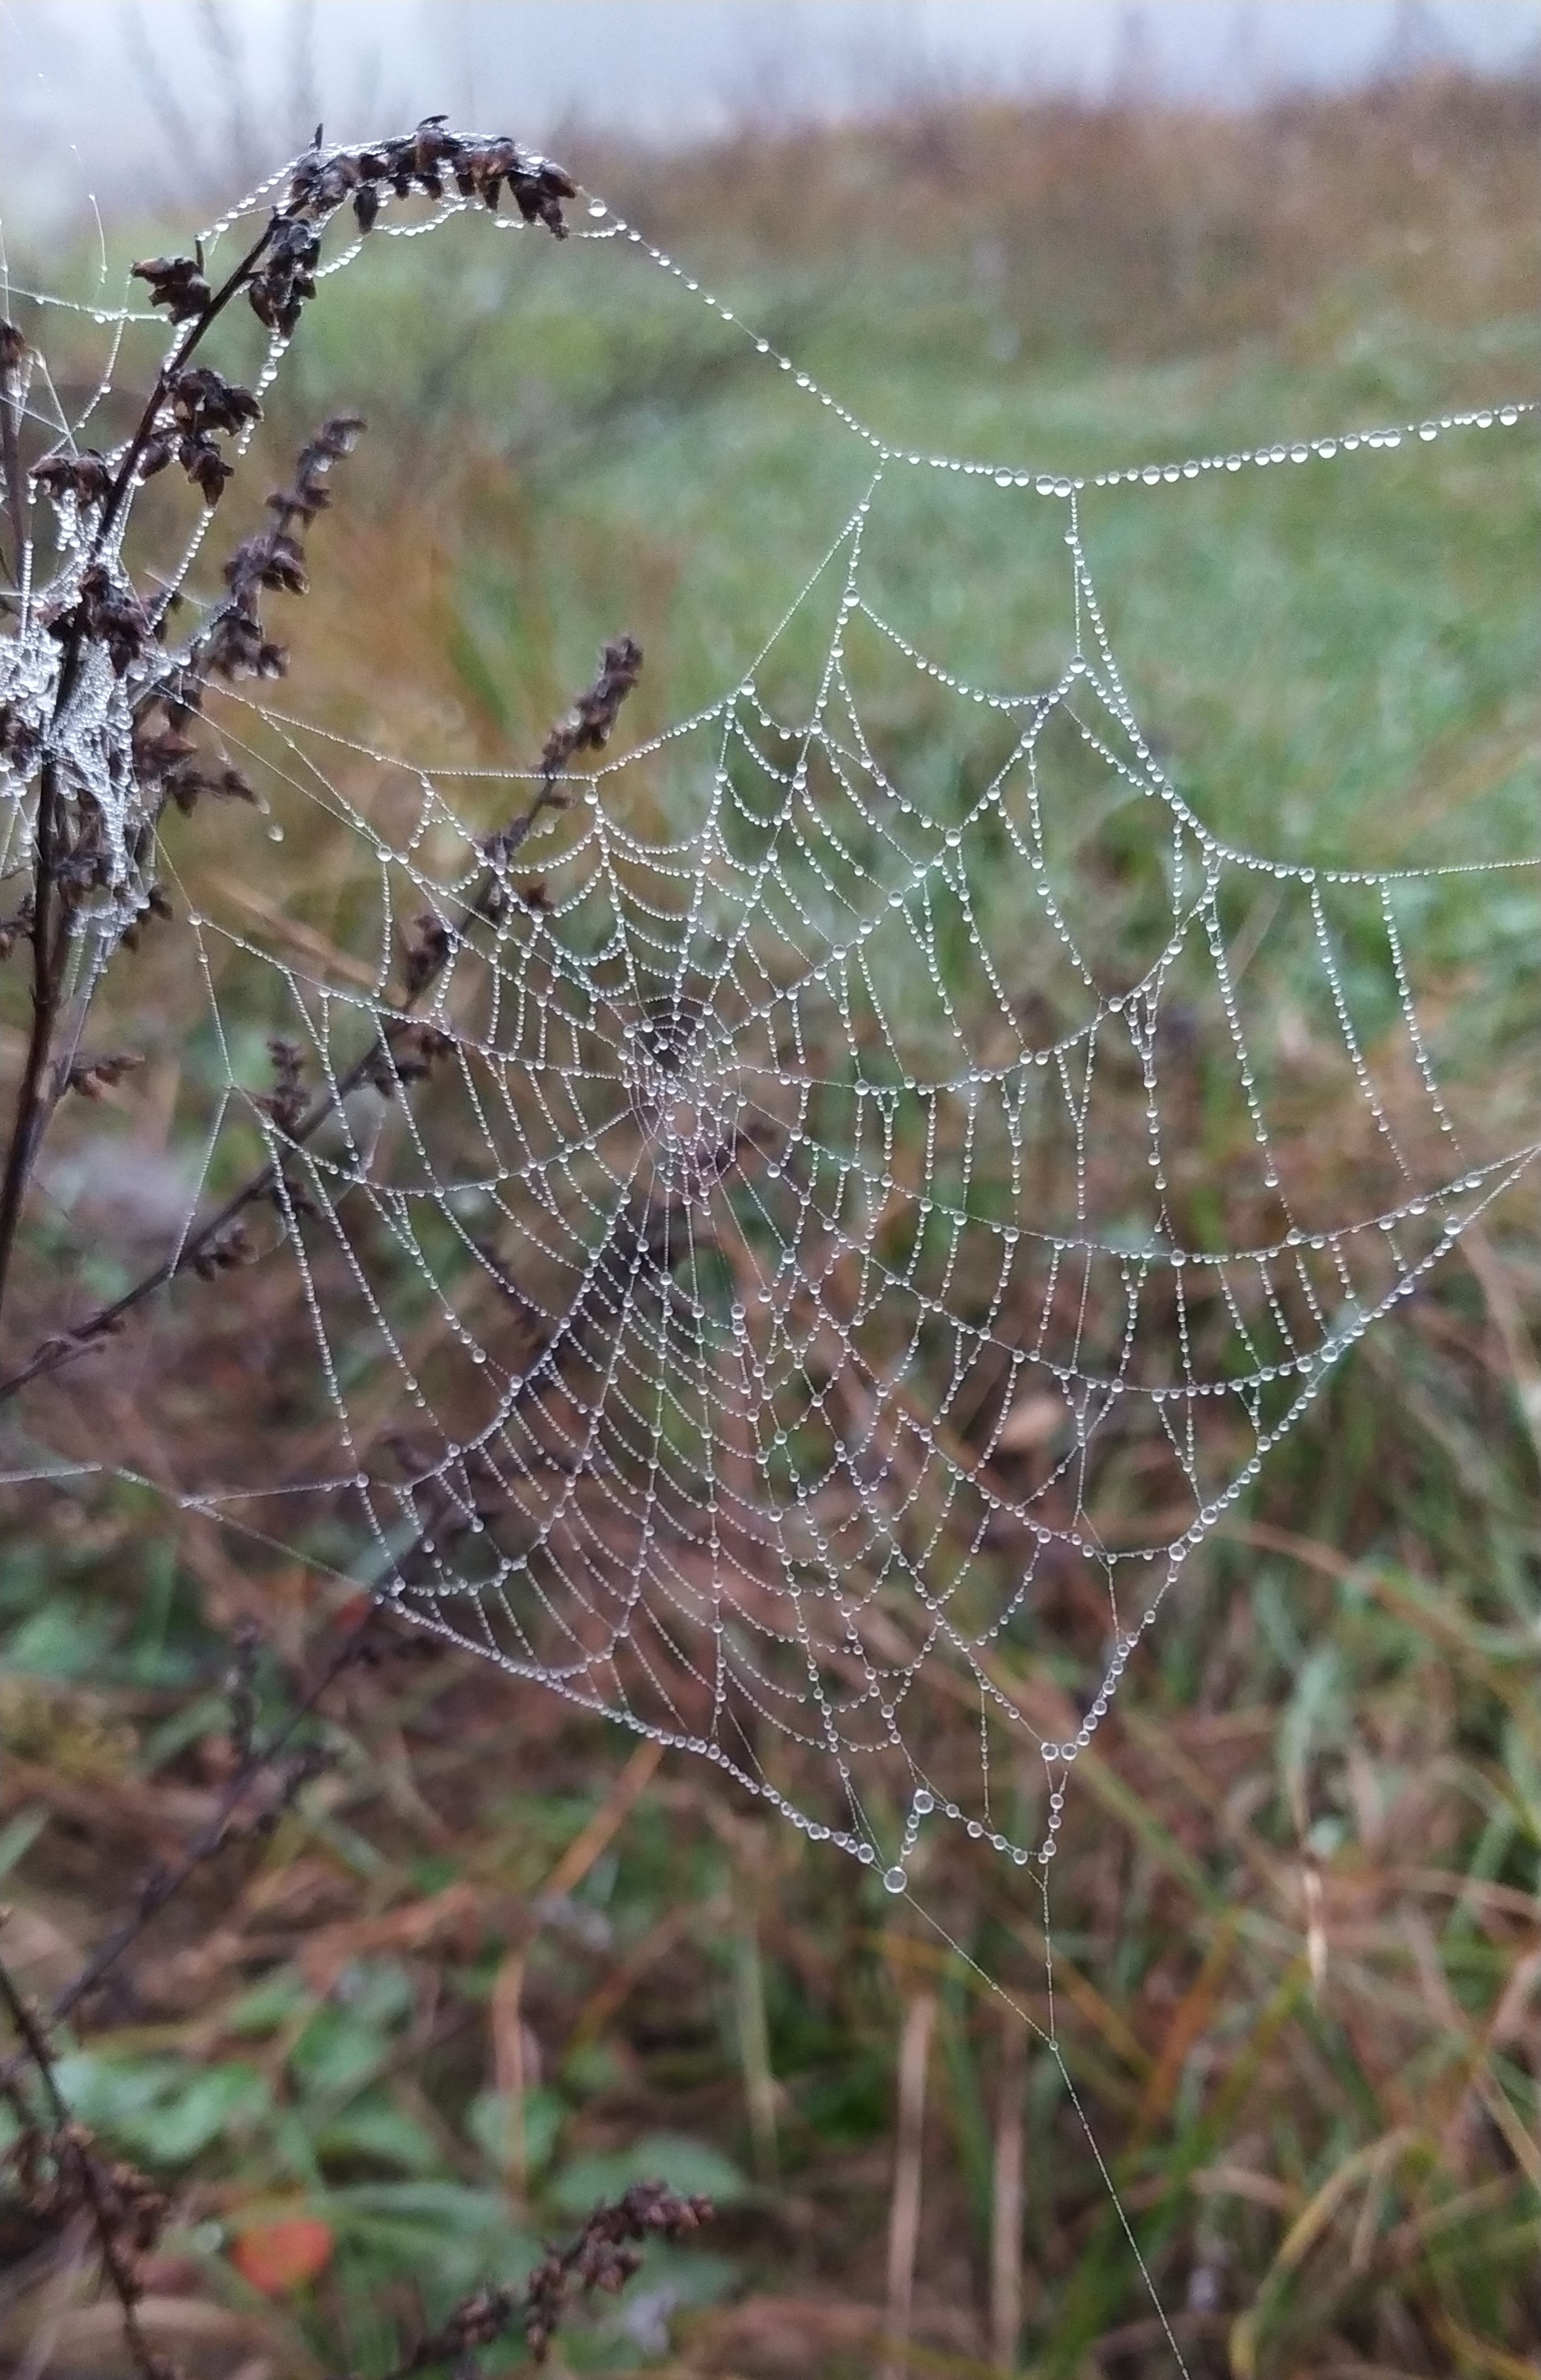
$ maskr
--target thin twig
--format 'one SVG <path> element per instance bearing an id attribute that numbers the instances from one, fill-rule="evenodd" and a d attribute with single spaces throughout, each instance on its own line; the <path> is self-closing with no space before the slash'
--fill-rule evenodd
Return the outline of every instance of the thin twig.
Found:
<path id="1" fill-rule="evenodd" d="M 934 1994 L 922 1990 L 910 2000 L 905 2010 L 900 2042 L 898 2131 L 889 2231 L 887 2289 L 888 2360 L 884 2367 L 885 2380 L 903 2380 L 909 2367 L 908 2353 L 922 2199 L 924 2124 L 930 2046 L 938 2005 Z"/>

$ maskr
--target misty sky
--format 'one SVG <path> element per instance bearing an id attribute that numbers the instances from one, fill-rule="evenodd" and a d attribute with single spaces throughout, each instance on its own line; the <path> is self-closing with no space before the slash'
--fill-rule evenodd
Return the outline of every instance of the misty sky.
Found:
<path id="1" fill-rule="evenodd" d="M 1237 101 L 1282 84 L 1344 84 L 1425 55 L 1490 67 L 1514 64 L 1541 51 L 1541 0 L 1151 0 L 1136 9 L 1122 0 L 0 0 L 0 200 L 13 223 L 84 211 L 91 189 L 109 206 L 128 188 L 176 201 L 238 180 L 300 147 L 320 117 L 334 139 L 360 138 L 443 108 L 457 122 L 537 142 L 579 122 L 661 140 L 698 137 L 746 119 L 773 122 L 890 107 L 922 91 L 1127 90 Z M 166 156 L 172 131 L 191 158 L 182 176 Z"/>

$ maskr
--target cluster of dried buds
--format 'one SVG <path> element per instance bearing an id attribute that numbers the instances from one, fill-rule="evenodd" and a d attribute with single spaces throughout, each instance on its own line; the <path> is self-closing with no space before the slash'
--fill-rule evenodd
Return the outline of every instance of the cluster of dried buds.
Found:
<path id="1" fill-rule="evenodd" d="M 89 2224 L 122 2309 L 134 2350 L 134 2366 L 142 2380 L 177 2380 L 174 2366 L 148 2350 L 135 2313 L 145 2293 L 142 2262 L 157 2246 L 170 2212 L 170 2200 L 143 2174 L 129 2165 L 103 2158 L 85 2126 L 65 2121 L 52 2128 L 24 2121 L 2 2161 L 9 2169 L 11 2195 L 30 2217 L 58 2235 Z"/>
<path id="2" fill-rule="evenodd" d="M 45 457 L 34 466 L 30 475 L 34 483 L 55 500 L 68 496 L 82 506 L 101 504 L 109 493 L 114 482 L 114 469 L 98 449 L 88 448 L 72 455 L 58 454 Z"/>
<path id="3" fill-rule="evenodd" d="M 70 2122 L 52 2131 L 28 2123 L 6 2153 L 18 2196 L 30 2214 L 60 2228 L 89 2202 L 105 2220 L 123 2250 L 131 2256 L 144 2256 L 155 2247 L 169 2210 L 169 2200 L 142 2174 L 127 2165 L 106 2162 L 97 2152 L 91 2133 L 82 2125 Z"/>
<path id="4" fill-rule="evenodd" d="M 228 381 L 211 366 L 198 366 L 176 370 L 168 379 L 156 430 L 145 443 L 137 463 L 140 478 L 148 479 L 176 459 L 210 505 L 216 504 L 235 468 L 217 443 L 220 435 L 234 435 L 261 419 L 261 408 L 252 391 Z"/>
<path id="5" fill-rule="evenodd" d="M 308 587 L 303 549 L 291 526 L 297 518 L 308 522 L 329 502 L 323 478 L 334 461 L 348 454 L 364 424 L 358 416 L 339 416 L 326 422 L 297 455 L 293 484 L 267 499 L 273 521 L 237 544 L 224 570 L 229 592 L 182 663 L 164 672 L 138 701 L 131 742 L 135 777 L 147 814 L 152 819 L 170 803 L 188 815 L 203 796 L 255 802 L 258 797 L 241 771 L 227 763 L 211 761 L 184 731 L 201 707 L 208 678 L 279 677 L 287 666 L 286 650 L 266 636 L 259 602 L 263 591 L 303 593 Z M 139 650 L 149 632 L 142 614 L 136 611 Z"/>
<path id="6" fill-rule="evenodd" d="M 156 787 L 160 808 L 170 801 L 185 815 L 190 815 L 201 795 L 255 803 L 258 798 L 247 779 L 233 766 L 215 767 L 206 763 L 196 747 L 177 727 L 167 725 L 152 733 L 137 734 L 134 747 L 140 785 Z"/>
<path id="7" fill-rule="evenodd" d="M 257 259 L 250 263 L 244 283 L 249 305 L 264 327 L 286 338 L 293 334 L 305 301 L 315 294 L 315 269 L 320 258 L 320 234 L 316 224 L 293 212 L 273 217 Z M 158 257 L 135 262 L 131 273 L 147 284 L 152 306 L 164 309 L 172 323 L 197 320 L 212 311 L 215 297 L 207 278 L 200 242 L 192 257 Z"/>
<path id="8" fill-rule="evenodd" d="M 273 1071 L 275 1087 L 258 1101 L 279 1130 L 286 1138 L 297 1138 L 310 1104 L 304 1084 L 304 1054 L 299 1045 L 287 1038 L 273 1037 L 267 1046 Z"/>
<path id="9" fill-rule="evenodd" d="M 275 224 L 260 266 L 253 273 L 247 291 L 251 309 L 264 327 L 285 339 L 294 334 L 304 302 L 316 293 L 315 269 L 320 260 L 320 235 L 315 225 L 297 217 L 283 217 Z"/>
<path id="10" fill-rule="evenodd" d="M 203 666 L 232 676 L 254 666 L 257 674 L 282 674 L 283 663 L 261 640 L 257 600 L 264 589 L 302 595 L 308 589 L 303 546 L 292 528 L 297 518 L 308 525 L 331 501 L 325 480 L 333 464 L 349 455 L 366 424 L 360 415 L 332 416 L 297 455 L 293 485 L 271 493 L 266 504 L 275 516 L 269 526 L 239 541 L 223 572 L 231 594 L 200 649 Z"/>
<path id="11" fill-rule="evenodd" d="M 555 777 L 577 753 L 602 748 L 613 729 L 622 703 L 637 683 L 644 657 L 640 644 L 628 634 L 603 647 L 600 674 L 565 716 L 550 731 L 541 753 L 541 774 L 548 782 Z"/>
<path id="12" fill-rule="evenodd" d="M 129 583 L 102 562 L 93 562 L 84 570 L 74 590 L 74 600 L 48 617 L 49 633 L 67 646 L 78 638 L 84 644 L 96 646 L 107 653 L 115 676 L 123 677 L 143 650 L 152 632 L 147 612 Z"/>
<path id="13" fill-rule="evenodd" d="M 123 1050 L 96 1056 L 78 1058 L 67 1069 L 65 1078 L 65 1087 L 94 1101 L 100 1100 L 129 1074 L 142 1065 L 145 1061 L 140 1052 Z"/>
<path id="14" fill-rule="evenodd" d="M 35 905 L 33 894 L 28 893 L 14 913 L 0 918 L 0 963 L 7 959 L 18 942 L 30 938 L 32 932 Z"/>
<path id="15" fill-rule="evenodd" d="M 519 2322 L 536 2362 L 543 2362 L 563 2318 L 576 2298 L 597 2291 L 618 2292 L 642 2264 L 639 2244 L 654 2239 L 678 2242 L 698 2229 L 713 2215 L 710 2201 L 702 2196 L 684 2197 L 657 2181 L 635 2185 L 620 2201 L 596 2208 L 575 2240 L 564 2250 L 551 2249 L 529 2276 L 522 2294 L 505 2286 L 486 2287 L 461 2302 L 440 2329 L 419 2342 L 392 2380 L 446 2362 L 465 2371 L 476 2350 L 493 2344 Z"/>
<path id="16" fill-rule="evenodd" d="M 455 1045 L 451 1036 L 426 1022 L 414 1023 L 394 1033 L 368 1078 L 385 1098 L 394 1097 L 397 1090 L 426 1078 L 439 1061 L 449 1054 Z"/>
<path id="17" fill-rule="evenodd" d="M 557 781 L 569 761 L 581 751 L 602 749 L 612 734 L 624 701 L 638 682 L 645 656 L 638 641 L 627 633 L 603 646 L 597 677 L 547 735 L 540 758 L 540 788 L 529 808 L 483 841 L 482 853 L 493 869 L 500 872 L 525 840 L 543 808 L 565 809 L 570 797 Z M 504 913 L 506 887 L 490 886 L 479 905 L 479 913 L 495 920 Z M 516 896 L 530 909 L 547 908 L 550 905 L 543 880 Z"/>
<path id="18" fill-rule="evenodd" d="M 436 978 L 447 962 L 453 943 L 450 929 L 437 913 L 426 910 L 412 920 L 405 935 L 403 970 L 407 1000 L 416 1000 Z"/>
<path id="19" fill-rule="evenodd" d="M 290 185 L 290 204 L 324 215 L 350 200 L 360 230 L 367 232 L 376 220 L 386 188 L 404 200 L 416 189 L 435 200 L 444 197 L 447 176 L 463 198 L 478 198 L 494 212 L 505 185 L 526 223 L 540 222 L 558 238 L 567 236 L 561 202 L 577 196 L 577 187 L 559 164 L 522 149 L 509 138 L 471 139 L 447 131 L 443 115 L 424 118 L 412 134 L 369 148 L 322 155 L 322 128 L 318 127 L 314 150 L 298 165 Z"/>
<path id="20" fill-rule="evenodd" d="M 258 1261 L 260 1251 L 244 1225 L 237 1221 L 219 1239 L 207 1244 L 192 1257 L 192 1269 L 203 1281 L 212 1281 L 225 1273 L 250 1266 Z"/>
<path id="21" fill-rule="evenodd" d="M 698 2195 L 684 2197 L 657 2181 L 634 2185 L 620 2201 L 596 2209 L 576 2241 L 564 2252 L 550 2252 L 528 2279 L 525 2301 L 527 2340 L 537 2361 L 541 2361 L 573 2296 L 599 2290 L 618 2293 L 642 2263 L 638 2245 L 652 2238 L 678 2241 L 697 2230 L 713 2214 L 710 2200 Z"/>

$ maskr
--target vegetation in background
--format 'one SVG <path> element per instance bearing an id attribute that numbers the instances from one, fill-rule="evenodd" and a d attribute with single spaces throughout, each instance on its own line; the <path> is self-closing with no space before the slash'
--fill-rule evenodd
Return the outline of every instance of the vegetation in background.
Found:
<path id="1" fill-rule="evenodd" d="M 59 2075 L 79 2119 L 174 2192 L 176 2225 L 150 2270 L 145 2330 L 199 2375 L 376 2371 L 472 2289 L 521 2282 L 544 2238 L 648 2176 L 716 2203 L 710 2242 L 653 2251 L 628 2297 L 561 2343 L 573 2367 L 761 2379 L 879 2369 L 902 2208 L 918 2193 L 910 2371 L 1156 2380 L 1173 2354 L 1060 2078 L 982 1976 L 1048 2021 L 1031 1896 L 955 1845 L 923 1893 L 965 1959 L 842 1862 L 696 1770 L 443 1649 L 386 1633 L 333 1684 L 308 1732 L 327 1764 L 188 1888 L 79 2022 Z M 1081 1763 L 1053 1878 L 1055 2018 L 1067 2065 L 1194 2380 L 1385 2374 L 1515 2380 L 1540 2350 L 1541 1548 L 1540 1263 L 1517 1201 L 1355 1351 L 1225 1535 L 1203 1552 Z M 1110 110 L 932 110 L 874 130 L 736 144 L 731 155 L 576 158 L 590 183 L 887 437 L 1055 470 L 1206 452 L 1516 394 L 1535 373 L 1535 91 L 1441 79 L 1237 122 Z M 265 429 L 277 443 L 366 391 L 373 434 L 315 542 L 306 632 L 285 702 L 372 746 L 476 765 L 525 758 L 618 620 L 648 647 L 644 731 L 733 682 L 858 493 L 869 460 L 670 284 L 600 246 L 509 257 L 467 228 L 370 252 L 318 305 Z M 1524 431 L 1324 468 L 1087 501 L 1086 540 L 1134 697 L 1187 800 L 1238 844 L 1373 867 L 1535 851 L 1535 444 Z M 9 1490 L 1 1553 L 4 1953 L 42 1995 L 70 1974 L 143 1873 L 206 1824 L 236 1757 L 231 1640 L 252 1631 L 254 1724 L 272 1728 L 306 1691 L 337 1596 L 304 1567 L 239 1560 L 211 1521 L 125 1488 Z M 1018 684 L 1061 649 L 1066 601 L 1050 535 L 943 490 L 919 472 L 897 493 L 883 593 L 917 643 Z M 1448 880 L 1419 926 L 1443 1069 L 1535 1110 L 1535 898 Z M 235 1437 L 249 1411 L 254 1333 L 281 1396 L 309 1341 L 256 1290 L 239 1308 L 181 1300 L 152 1401 L 116 1351 L 72 1385 L 64 1427 L 130 1450 L 147 1427 Z M 18 2210 L 0 2212 L 0 2350 L 30 2374 L 114 2370 L 115 2329 Z M 178 1036 L 173 965 L 149 949 L 121 1020 L 147 1066 L 113 1094 L 127 1185 L 149 1184 L 213 1072 Z M 320 949 L 349 952 L 355 896 L 298 807 L 262 865 L 262 898 Z M 261 824 L 237 819 L 177 847 L 189 879 L 248 869 Z M 53 1187 L 66 1257 L 111 1273 L 88 1183 Z M 1323 1209 L 1363 1155 L 1359 1113 L 1315 1120 Z M 904 719 L 910 766 L 944 773 L 968 758 L 944 714 Z M 1190 1111 L 1196 1180 L 1226 1166 L 1229 1125 L 1197 1080 Z M 1027 1678 L 1047 1734 L 1074 1732 L 1068 1670 L 1046 1655 Z M 101 364 L 81 323 L 75 386 Z"/>

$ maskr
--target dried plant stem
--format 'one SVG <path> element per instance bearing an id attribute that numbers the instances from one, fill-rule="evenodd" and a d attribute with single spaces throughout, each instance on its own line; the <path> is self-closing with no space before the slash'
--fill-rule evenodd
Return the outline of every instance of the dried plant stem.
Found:
<path id="1" fill-rule="evenodd" d="M 88 2137 L 75 2124 L 58 2085 L 48 2034 L 4 1962 L 0 1959 L 0 1997 L 23 2043 L 26 2057 L 39 2078 L 52 2116 L 52 2151 L 61 2163 L 67 2163 L 95 2232 L 102 2264 L 120 2304 L 123 2340 L 132 2362 L 144 2380 L 168 2380 L 167 2367 L 151 2348 L 140 2325 L 138 2307 L 141 2292 L 136 2274 L 126 2256 Z"/>
<path id="2" fill-rule="evenodd" d="M 527 2195 L 528 2180 L 527 2109 L 527 2081 L 522 2004 L 526 1967 L 525 1952 L 516 1949 L 506 1955 L 497 1970 L 489 2006 L 497 2090 L 506 2106 L 506 2131 L 502 2162 L 504 2180 L 515 2198 L 522 2203 Z"/>
<path id="3" fill-rule="evenodd" d="M 774 2180 L 778 2164 L 777 2090 L 771 2060 L 763 1971 L 758 1931 L 752 1916 L 746 1913 L 741 1921 L 734 1941 L 734 1993 L 740 2058 L 757 2175 L 761 2181 Z"/>
<path id="4" fill-rule="evenodd" d="M 1025 2022 L 1013 2007 L 1001 2010 L 1001 2053 L 993 2156 L 990 2255 L 991 2345 L 995 2368 L 1002 2374 L 1014 2374 L 1023 2314 L 1023 2271 L 1022 2244 L 1025 2206 L 1025 2124 L 1024 2095 L 1025 2035 Z"/>
<path id="5" fill-rule="evenodd" d="M 900 2034 L 898 2136 L 890 2217 L 887 2281 L 888 2359 L 884 2367 L 884 2380 L 904 2380 L 908 2368 L 907 2346 L 910 2334 L 922 2196 L 924 2124 L 929 2055 L 938 2006 L 934 1993 L 919 1992 L 907 2004 Z"/>

